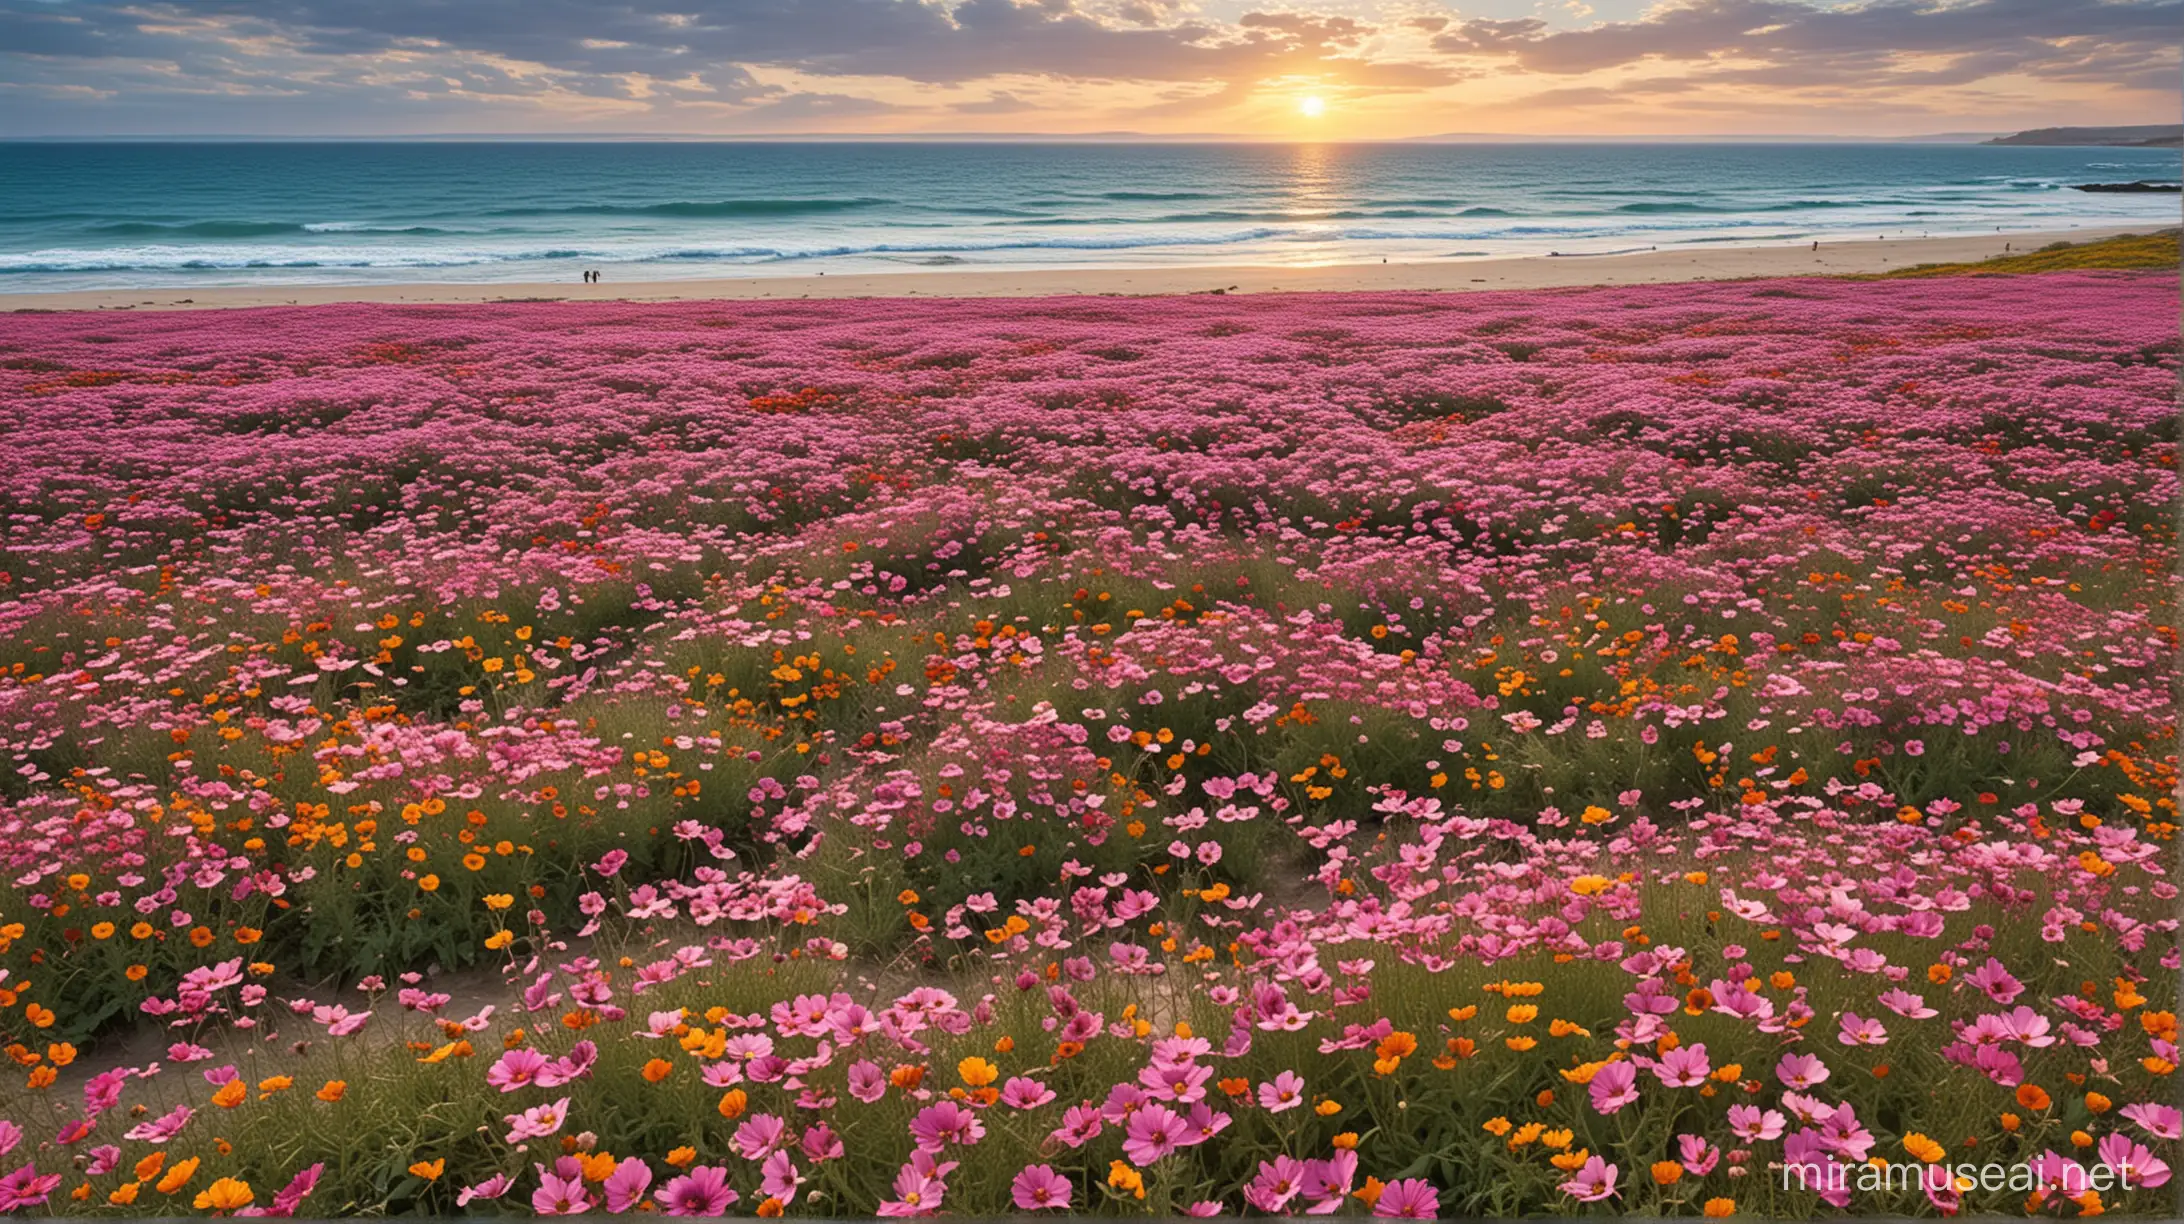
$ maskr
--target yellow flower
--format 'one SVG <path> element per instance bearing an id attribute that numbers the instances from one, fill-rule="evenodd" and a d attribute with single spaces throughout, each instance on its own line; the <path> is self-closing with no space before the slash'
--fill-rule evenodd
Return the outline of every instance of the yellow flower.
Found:
<path id="1" fill-rule="evenodd" d="M 1334 1116 L 1342 1111 L 1342 1107 L 1336 1100 L 1328 1099 L 1319 1102 L 1315 1107 L 1315 1111 L 1319 1116 L 1328 1117 Z"/>
<path id="2" fill-rule="evenodd" d="M 1532 1004 L 1513 1004 L 1507 1009 L 1506 1018 L 1511 1024 L 1526 1024 L 1535 1019 L 1539 1013 L 1539 1008 Z"/>
<path id="3" fill-rule="evenodd" d="M 253 1192 L 248 1183 L 231 1177 L 222 1177 L 214 1182 L 205 1190 L 195 1196 L 194 1206 L 202 1210 L 231 1211 L 250 1204 L 253 1199 Z"/>
<path id="4" fill-rule="evenodd" d="M 1498 1137 L 1508 1134 L 1514 1125 L 1506 1117 L 1497 1116 L 1482 1124 L 1482 1129 Z"/>
<path id="5" fill-rule="evenodd" d="M 1142 1199 L 1145 1193 L 1143 1176 L 1124 1161 L 1115 1159 L 1111 1164 L 1107 1182 L 1109 1186 L 1121 1191 L 1134 1194 L 1137 1198 Z"/>
<path id="6" fill-rule="evenodd" d="M 991 1062 L 978 1056 L 967 1056 L 959 1062 L 957 1068 L 960 1076 L 966 1084 L 974 1088 L 984 1087 L 992 1083 L 999 1075 L 999 1068 Z"/>
<path id="7" fill-rule="evenodd" d="M 491 894 L 484 897 L 483 902 L 489 910 L 498 911 L 505 911 L 514 905 L 514 897 L 510 894 L 501 894 Z"/>

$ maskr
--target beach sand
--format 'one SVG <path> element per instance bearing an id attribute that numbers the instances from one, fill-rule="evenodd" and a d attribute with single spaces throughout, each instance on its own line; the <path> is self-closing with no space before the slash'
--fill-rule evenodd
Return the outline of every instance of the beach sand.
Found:
<path id="1" fill-rule="evenodd" d="M 1967 262 L 2034 250 L 2055 240 L 2080 242 L 2143 231 L 2145 227 L 2090 228 L 1970 237 L 1824 240 L 1816 253 L 1808 240 L 1777 245 L 1690 247 L 1605 255 L 1533 256 L 1295 267 L 1199 266 L 1081 270 L 1033 268 L 610 282 L 596 285 L 566 282 L 437 283 L 219 287 L 0 294 L 0 310 L 182 309 L 343 303 L 470 303 L 519 300 L 642 301 L 888 297 L 1028 297 L 1058 295 L 1144 295 L 1222 292 L 1428 291 L 1511 290 L 1575 286 L 1882 272 L 1919 264 Z"/>

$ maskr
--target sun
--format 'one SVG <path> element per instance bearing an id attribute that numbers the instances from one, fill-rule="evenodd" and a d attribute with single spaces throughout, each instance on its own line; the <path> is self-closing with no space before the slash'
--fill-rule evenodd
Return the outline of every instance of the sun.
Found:
<path id="1" fill-rule="evenodd" d="M 1322 116 L 1326 109 L 1325 99 L 1315 95 L 1300 98 L 1297 105 L 1300 113 L 1306 118 L 1317 118 Z"/>

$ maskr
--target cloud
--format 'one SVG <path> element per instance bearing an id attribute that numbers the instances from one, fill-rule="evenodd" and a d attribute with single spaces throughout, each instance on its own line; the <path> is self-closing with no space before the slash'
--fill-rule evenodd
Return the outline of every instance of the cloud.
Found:
<path id="1" fill-rule="evenodd" d="M 1668 0 L 1592 0 L 1597 6 L 1469 0 L 1461 11 L 1425 12 L 1406 0 L 897 0 L 0 0 L 0 132 L 715 130 L 835 125 L 908 116 L 1039 115 L 1054 129 L 1262 112 L 1270 97 L 1306 85 L 1353 103 L 1388 94 L 1427 95 L 1416 104 L 1376 104 L 1388 124 L 1433 125 L 1451 112 L 1533 105 L 1539 127 L 1558 108 L 1713 106 L 1725 100 L 1841 104 L 1862 123 L 1874 103 L 1931 105 L 1946 90 L 1961 104 L 2036 109 L 2045 97 L 2137 112 L 2150 97 L 2175 97 L 2184 0 Z M 968 86 L 978 98 L 956 102 L 943 93 Z M 2055 122 L 2081 113 L 2048 105 Z"/>
<path id="2" fill-rule="evenodd" d="M 1892 0 L 1838 7 L 1819 7 L 1790 0 L 1688 0 L 1653 10 L 1640 19 L 1559 30 L 1536 18 L 1465 21 L 1445 27 L 1431 41 L 1435 49 L 1451 55 L 1505 58 L 1528 72 L 1577 76 L 1649 61 L 1702 66 L 1742 61 L 1845 81 L 1912 84 L 1975 80 L 2012 73 L 2031 75 L 2142 71 L 2150 64 L 2177 65 L 2177 31 L 2184 28 L 2184 1 L 2162 0 L 2130 3 L 2113 0 Z M 1935 76 L 1932 61 L 1961 66 Z"/>

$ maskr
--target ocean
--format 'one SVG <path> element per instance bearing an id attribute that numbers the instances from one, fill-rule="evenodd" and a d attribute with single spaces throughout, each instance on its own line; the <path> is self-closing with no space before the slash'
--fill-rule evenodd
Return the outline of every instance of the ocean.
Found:
<path id="1" fill-rule="evenodd" d="M 0 293 L 105 288 L 332 283 L 573 281 L 588 267 L 615 281 L 943 268 L 1295 265 L 1615 252 L 1658 247 L 2177 224 L 2178 196 L 2078 193 L 2073 183 L 2178 178 L 2176 150 L 1885 144 L 1457 144 L 711 143 L 707 142 L 0 143 Z"/>

